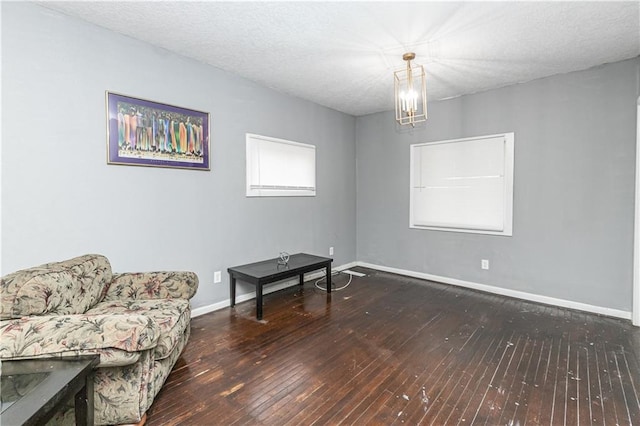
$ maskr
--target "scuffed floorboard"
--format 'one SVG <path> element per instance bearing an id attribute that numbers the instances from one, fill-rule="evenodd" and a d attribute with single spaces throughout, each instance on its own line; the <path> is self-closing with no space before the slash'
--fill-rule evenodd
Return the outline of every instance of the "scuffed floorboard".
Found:
<path id="1" fill-rule="evenodd" d="M 256 322 L 254 300 L 193 319 L 191 340 L 148 413 L 147 425 L 328 425 L 341 424 L 368 425 L 472 425 L 623 425 L 640 424 L 640 367 L 637 356 L 640 331 L 625 321 L 498 296 L 357 267 L 368 276 L 355 278 L 347 289 L 327 295 L 309 283 L 265 296 L 264 321 Z M 348 279 L 339 275 L 333 282 L 338 288 Z"/>

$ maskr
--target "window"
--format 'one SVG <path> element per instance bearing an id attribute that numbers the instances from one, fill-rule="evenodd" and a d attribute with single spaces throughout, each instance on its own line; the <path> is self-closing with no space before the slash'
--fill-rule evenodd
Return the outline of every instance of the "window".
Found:
<path id="1" fill-rule="evenodd" d="M 410 228 L 431 229 L 446 231 L 478 233 L 512 236 L 514 133 L 503 134 L 410 145 Z"/>
<path id="2" fill-rule="evenodd" d="M 246 196 L 251 197 L 278 196 L 315 196 L 316 191 L 315 160 L 315 146 L 252 134 L 246 134 Z"/>

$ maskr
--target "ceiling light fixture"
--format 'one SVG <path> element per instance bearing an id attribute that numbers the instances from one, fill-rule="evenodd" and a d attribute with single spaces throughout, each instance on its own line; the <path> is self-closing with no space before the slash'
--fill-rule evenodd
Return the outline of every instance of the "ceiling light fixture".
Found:
<path id="1" fill-rule="evenodd" d="M 395 88 L 395 101 L 396 121 L 401 125 L 409 124 L 414 128 L 416 123 L 422 122 L 427 120 L 427 106 L 426 93 L 425 72 L 422 65 L 412 65 L 411 62 L 415 57 L 415 52 L 404 53 L 403 58 L 407 63 L 406 69 L 401 70 L 394 72 Z"/>

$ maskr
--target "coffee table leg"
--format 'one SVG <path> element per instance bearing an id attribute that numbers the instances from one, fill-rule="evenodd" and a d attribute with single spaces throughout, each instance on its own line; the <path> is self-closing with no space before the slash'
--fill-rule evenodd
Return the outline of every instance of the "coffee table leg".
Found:
<path id="1" fill-rule="evenodd" d="M 304 274 L 300 274 L 299 279 L 299 284 L 301 287 L 304 283 Z"/>
<path id="2" fill-rule="evenodd" d="M 258 283 L 256 286 L 256 298 L 257 298 L 256 302 L 256 306 L 257 320 L 261 320 L 263 315 L 263 303 L 262 299 L 263 299 L 262 295 L 263 291 L 262 287 L 262 283 Z"/>
<path id="3" fill-rule="evenodd" d="M 230 275 L 230 306 L 233 307 L 235 306 L 235 301 L 236 285 L 236 281 L 235 277 L 231 274 L 228 274 Z"/>
<path id="4" fill-rule="evenodd" d="M 85 384 L 75 396 L 75 411 L 76 425 L 89 426 L 94 426 L 94 390 L 93 383 L 94 375 L 89 373 L 86 378 Z"/>
<path id="5" fill-rule="evenodd" d="M 327 286 L 327 292 L 331 293 L 331 264 L 328 264 L 326 268 L 326 272 L 327 280 L 326 278 Z"/>

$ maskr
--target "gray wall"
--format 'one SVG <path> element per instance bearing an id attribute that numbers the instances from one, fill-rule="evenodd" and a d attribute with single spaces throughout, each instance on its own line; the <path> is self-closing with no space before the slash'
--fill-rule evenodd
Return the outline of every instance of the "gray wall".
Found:
<path id="1" fill-rule="evenodd" d="M 428 123 L 413 130 L 397 129 L 392 113 L 382 113 L 358 118 L 356 125 L 357 191 L 357 257 L 359 261 L 462 280 L 626 311 L 631 311 L 636 119 L 636 102 L 639 93 L 640 62 L 638 58 L 591 69 L 430 104 Z M 508 237 L 409 229 L 409 144 L 508 132 L 515 133 L 514 218 L 513 237 Z M 480 259 L 489 259 L 491 267 L 487 272 L 480 269 Z"/>
<path id="2" fill-rule="evenodd" d="M 2 2 L 2 273 L 87 253 L 105 253 L 116 271 L 138 271 L 164 269 L 194 270 L 202 281 L 192 306 L 197 307 L 228 299 L 227 266 L 273 257 L 283 250 L 291 253 L 304 251 L 328 256 L 328 246 L 335 246 L 335 266 L 355 260 L 355 118 L 272 90 L 206 65 L 31 4 Z M 106 165 L 105 90 L 211 112 L 211 172 Z M 251 199 L 245 198 L 245 136 L 246 131 L 317 145 L 317 197 Z M 213 284 L 213 271 L 224 270 L 222 284 Z"/>
<path id="3" fill-rule="evenodd" d="M 335 246 L 335 265 L 357 260 L 627 311 L 631 310 L 635 132 L 640 63 L 638 59 L 431 104 L 429 122 L 415 130 L 396 129 L 392 113 L 375 114 L 357 119 L 268 89 L 206 65 L 31 4 L 2 2 L 2 273 L 93 251 L 107 255 L 117 271 L 184 269 L 197 271 L 202 285 L 193 303 L 195 308 L 228 299 L 227 275 L 221 284 L 213 284 L 213 272 L 235 264 L 275 256 L 280 250 L 327 254 L 328 246 Z M 514 237 L 504 237 L 408 229 L 409 144 L 511 131 L 515 132 Z M 104 94 L 107 90 L 210 112 L 212 121 L 211 172 L 106 165 Z M 314 198 L 247 199 L 244 195 L 244 135 L 247 131 L 317 145 L 318 195 Z M 492 261 L 489 272 L 479 269 L 482 257 Z"/>

